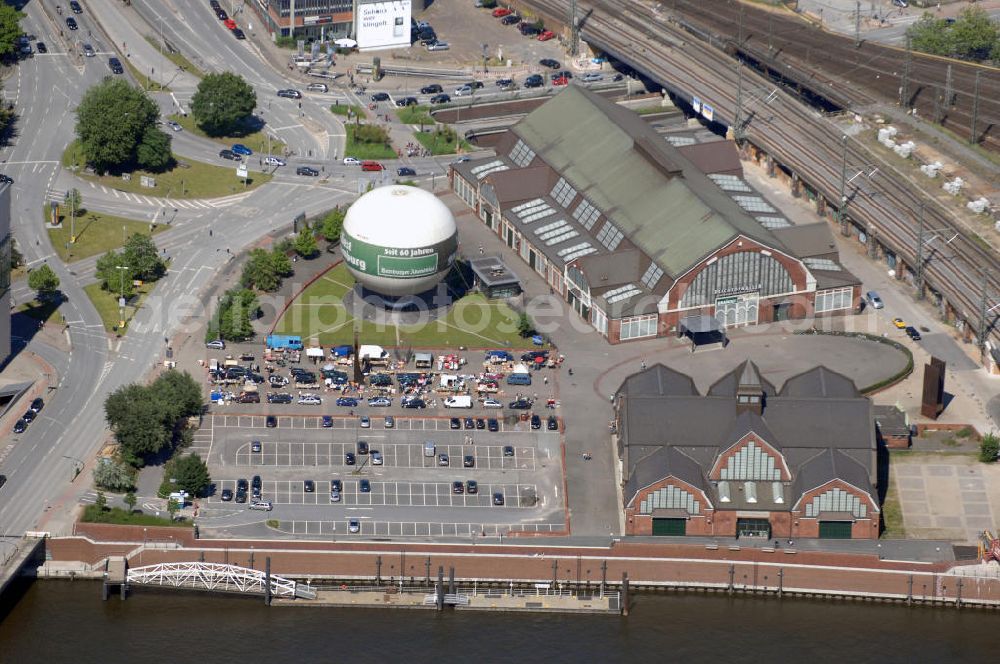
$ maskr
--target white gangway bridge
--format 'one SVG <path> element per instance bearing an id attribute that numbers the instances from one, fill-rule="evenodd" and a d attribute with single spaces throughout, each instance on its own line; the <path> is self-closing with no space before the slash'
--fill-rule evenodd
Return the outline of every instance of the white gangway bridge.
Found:
<path id="1" fill-rule="evenodd" d="M 164 587 L 210 591 L 255 594 L 267 597 L 277 597 L 307 599 L 315 599 L 316 593 L 310 586 L 262 571 L 234 565 L 199 562 L 181 562 L 177 563 L 165 563 L 128 569 L 126 579 L 128 585 Z"/>

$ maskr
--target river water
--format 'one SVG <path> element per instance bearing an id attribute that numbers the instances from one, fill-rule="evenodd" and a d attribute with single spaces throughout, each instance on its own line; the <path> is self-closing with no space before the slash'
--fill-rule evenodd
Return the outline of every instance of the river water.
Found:
<path id="1" fill-rule="evenodd" d="M 636 595 L 630 617 L 611 616 L 358 609 L 265 607 L 261 599 L 139 589 L 124 602 L 115 597 L 102 603 L 97 582 L 46 581 L 32 583 L 16 601 L 0 608 L 0 664 L 69 663 L 217 663 L 408 662 L 457 661 L 482 662 L 671 662 L 680 660 L 782 664 L 807 660 L 815 662 L 980 662 L 995 658 L 1000 636 L 996 612 L 762 598 L 689 595 Z"/>

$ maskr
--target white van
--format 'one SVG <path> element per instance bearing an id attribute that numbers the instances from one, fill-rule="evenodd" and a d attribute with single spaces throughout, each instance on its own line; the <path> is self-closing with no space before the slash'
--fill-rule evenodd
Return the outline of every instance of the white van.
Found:
<path id="1" fill-rule="evenodd" d="M 444 407 L 449 408 L 465 408 L 469 409 L 472 408 L 472 397 L 468 395 L 459 395 L 448 397 L 444 400 Z"/>
<path id="2" fill-rule="evenodd" d="M 436 452 L 436 444 L 432 441 L 425 441 L 424 446 L 424 457 L 434 457 Z"/>

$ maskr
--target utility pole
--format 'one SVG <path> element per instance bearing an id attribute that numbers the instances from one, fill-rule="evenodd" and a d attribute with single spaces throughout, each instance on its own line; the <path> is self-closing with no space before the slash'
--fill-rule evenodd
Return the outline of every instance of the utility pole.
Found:
<path id="1" fill-rule="evenodd" d="M 571 56 L 576 57 L 578 54 L 579 40 L 579 30 L 577 22 L 577 7 L 576 0 L 571 0 L 570 5 L 570 26 L 571 30 L 570 39 L 570 52 Z"/>
<path id="2" fill-rule="evenodd" d="M 916 291 L 915 295 L 917 300 L 921 300 L 925 297 L 923 280 L 924 278 L 923 270 L 924 232 L 925 228 L 924 209 L 924 204 L 922 200 L 919 205 L 918 218 L 918 245 L 916 255 L 915 275 L 914 284 Z"/>
<path id="3" fill-rule="evenodd" d="M 977 69 L 974 84 L 974 92 L 971 116 L 970 134 L 969 143 L 974 145 L 978 142 L 976 138 L 979 103 L 980 79 L 981 71 Z"/>
<path id="4" fill-rule="evenodd" d="M 290 13 L 289 32 L 289 36 L 294 40 L 295 18 L 295 0 L 289 0 Z"/>
<path id="5" fill-rule="evenodd" d="M 842 136 L 843 151 L 841 177 L 840 182 L 840 198 L 837 210 L 837 220 L 840 226 L 841 232 L 844 237 L 849 236 L 848 224 L 846 214 L 847 199 L 846 190 L 847 160 L 847 154 L 848 138 L 846 134 Z"/>
<path id="6" fill-rule="evenodd" d="M 861 23 L 861 11 L 860 7 L 861 3 L 860 0 L 856 0 L 855 25 L 855 44 L 856 48 L 860 47 L 861 43 L 861 35 L 860 31 Z"/>
<path id="7" fill-rule="evenodd" d="M 911 59 L 912 54 L 911 47 L 911 40 L 907 35 L 906 44 L 906 49 L 904 61 L 904 68 L 901 81 L 900 90 L 900 96 L 899 105 L 905 109 L 909 103 L 909 82 Z"/>
<path id="8" fill-rule="evenodd" d="M 736 107 L 734 116 L 734 141 L 738 144 L 744 139 L 743 114 L 742 110 L 743 102 L 743 84 L 742 63 L 737 53 L 736 69 L 737 67 L 738 82 L 736 100 Z"/>
<path id="9" fill-rule="evenodd" d="M 952 65 L 948 63 L 946 71 L 946 76 L 944 96 L 944 114 L 946 115 L 948 110 L 953 104 L 953 98 L 954 94 L 953 89 Z"/>
<path id="10" fill-rule="evenodd" d="M 126 266 L 116 266 L 116 268 L 119 272 L 120 276 L 120 285 L 119 316 L 119 330 L 123 329 L 125 325 L 124 316 L 124 304 L 125 300 L 124 295 L 124 280 L 125 270 L 130 269 Z"/>
<path id="11" fill-rule="evenodd" d="M 743 35 L 744 13 L 744 5 L 740 2 L 740 8 L 738 22 L 738 30 L 737 49 L 743 48 Z M 738 51 L 736 56 L 739 57 Z"/>
<path id="12" fill-rule="evenodd" d="M 985 350 L 986 339 L 987 335 L 987 293 L 989 285 L 989 272 L 987 266 L 982 266 L 982 288 L 980 300 L 978 346 L 981 353 Z"/>
<path id="13" fill-rule="evenodd" d="M 773 13 L 768 12 L 768 51 L 769 57 L 773 57 Z"/>

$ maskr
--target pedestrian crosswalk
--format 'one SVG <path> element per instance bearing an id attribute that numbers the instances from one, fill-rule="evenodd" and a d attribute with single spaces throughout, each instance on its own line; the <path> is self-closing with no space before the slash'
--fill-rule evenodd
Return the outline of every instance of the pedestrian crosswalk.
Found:
<path id="1" fill-rule="evenodd" d="M 237 204 L 253 192 L 242 192 L 224 197 L 209 199 L 174 199 L 142 195 L 128 192 L 124 192 L 90 182 L 90 186 L 95 189 L 100 189 L 103 193 L 125 202 L 147 205 L 153 208 L 170 209 L 195 209 L 200 210 L 225 208 Z M 66 192 L 51 188 L 46 191 L 46 200 L 50 202 L 64 202 Z"/>
<path id="2" fill-rule="evenodd" d="M 203 459 L 208 459 L 212 447 L 214 435 L 213 436 L 214 429 L 213 425 L 214 421 L 213 417 L 209 416 L 204 419 L 201 426 L 194 432 L 193 436 L 192 443 L 188 449 L 189 452 L 196 453 Z"/>

